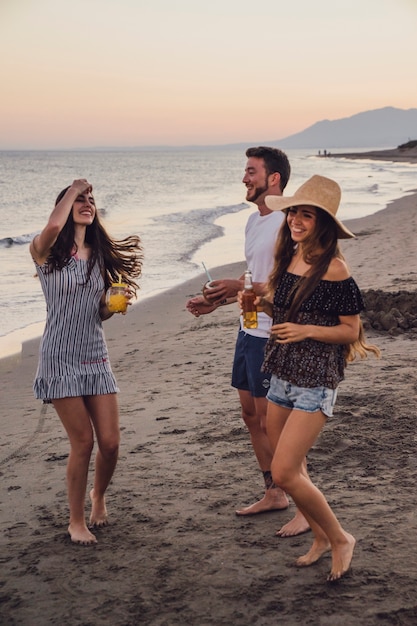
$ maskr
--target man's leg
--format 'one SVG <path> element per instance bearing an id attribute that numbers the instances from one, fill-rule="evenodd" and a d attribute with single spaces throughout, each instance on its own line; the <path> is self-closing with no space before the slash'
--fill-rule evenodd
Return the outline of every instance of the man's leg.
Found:
<path id="1" fill-rule="evenodd" d="M 265 428 L 266 418 L 267 400 L 263 397 L 254 398 L 248 390 L 238 390 L 242 413 L 242 417 L 248 429 L 250 436 L 252 445 L 260 468 L 263 473 L 265 486 L 265 493 L 262 499 L 247 507 L 236 511 L 236 515 L 250 515 L 270 511 L 286 509 L 289 504 L 286 494 L 279 488 L 273 485 L 270 468 L 272 459 L 272 452 Z"/>

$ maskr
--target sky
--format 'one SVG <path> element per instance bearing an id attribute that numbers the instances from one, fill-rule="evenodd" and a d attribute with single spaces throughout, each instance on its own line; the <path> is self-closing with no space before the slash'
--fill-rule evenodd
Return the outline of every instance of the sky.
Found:
<path id="1" fill-rule="evenodd" d="M 68 149 L 82 147 L 178 145 L 209 145 L 280 140 L 324 119 L 334 120 L 390 105 L 402 109 L 417 108 L 417 0 L 157 0 L 0 0 L 0 149 Z"/>

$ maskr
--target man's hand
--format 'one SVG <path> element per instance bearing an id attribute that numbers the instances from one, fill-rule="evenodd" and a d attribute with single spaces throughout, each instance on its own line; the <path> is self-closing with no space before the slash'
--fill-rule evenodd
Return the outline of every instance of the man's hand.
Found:
<path id="1" fill-rule="evenodd" d="M 243 289 L 243 282 L 239 279 L 223 279 L 221 280 L 215 280 L 211 281 L 209 290 L 208 288 L 203 289 L 203 294 L 206 300 L 213 303 L 218 303 L 228 298 L 235 298 L 239 290 Z"/>
<path id="2" fill-rule="evenodd" d="M 196 317 L 198 317 L 201 315 L 210 313 L 218 307 L 214 304 L 208 303 L 206 299 L 202 296 L 197 296 L 187 301 L 186 305 L 186 309 Z"/>

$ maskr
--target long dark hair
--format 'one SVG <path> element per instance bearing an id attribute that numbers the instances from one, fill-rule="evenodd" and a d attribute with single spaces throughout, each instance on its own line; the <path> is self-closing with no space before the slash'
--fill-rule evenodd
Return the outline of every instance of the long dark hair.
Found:
<path id="1" fill-rule="evenodd" d="M 292 299 L 286 321 L 295 321 L 296 316 L 303 302 L 309 298 L 320 281 L 327 271 L 331 261 L 334 257 L 343 258 L 338 244 L 336 222 L 324 211 L 317 208 L 316 227 L 309 237 L 303 244 L 303 260 L 311 266 L 307 274 L 298 280 L 291 295 Z M 274 265 L 268 281 L 268 292 L 272 295 L 290 264 L 294 254 L 294 244 L 286 218 L 281 226 L 274 253 Z M 284 213 L 288 214 L 289 208 Z"/>
<path id="2" fill-rule="evenodd" d="M 316 227 L 307 240 L 303 244 L 303 260 L 311 266 L 308 272 L 297 281 L 289 297 L 291 299 L 286 321 L 295 322 L 297 314 L 301 307 L 302 303 L 308 299 L 322 278 L 326 273 L 332 259 L 337 258 L 344 259 L 338 244 L 336 223 L 326 212 L 316 207 L 317 212 Z M 294 253 L 294 245 L 286 218 L 280 228 L 274 255 L 274 265 L 268 280 L 268 288 L 269 297 L 273 300 L 274 293 L 290 263 Z M 369 351 L 377 357 L 381 355 L 378 347 L 367 344 L 362 322 L 361 320 L 358 339 L 351 343 L 344 346 L 344 355 L 345 363 L 351 362 L 357 357 L 366 358 Z"/>
<path id="3" fill-rule="evenodd" d="M 112 282 L 117 282 L 120 276 L 122 280 L 136 291 L 139 287 L 135 279 L 141 275 L 143 256 L 143 251 L 140 238 L 136 235 L 129 236 L 121 240 L 115 240 L 108 234 L 100 220 L 99 214 L 96 207 L 94 220 L 86 229 L 85 242 L 91 246 L 91 253 L 87 267 L 87 281 L 88 281 L 95 263 L 99 263 L 103 275 L 106 291 Z M 72 210 L 65 224 L 51 250 L 47 260 L 49 271 L 56 269 L 60 270 L 67 265 L 76 247 L 74 242 L 75 228 Z M 55 206 L 60 202 L 70 187 L 66 187 L 58 195 L 55 202 Z"/>

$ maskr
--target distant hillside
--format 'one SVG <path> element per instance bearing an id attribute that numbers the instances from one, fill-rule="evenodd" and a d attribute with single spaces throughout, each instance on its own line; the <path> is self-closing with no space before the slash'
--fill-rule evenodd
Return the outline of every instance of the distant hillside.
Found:
<path id="1" fill-rule="evenodd" d="M 325 120 L 316 123 L 300 132 L 279 140 L 273 141 L 272 144 L 286 149 L 291 148 L 303 148 L 327 150 L 337 148 L 349 148 L 397 146 L 417 136 L 417 108 L 405 110 L 392 107 L 386 107 L 379 109 L 363 112 L 349 117 L 331 121 Z"/>

